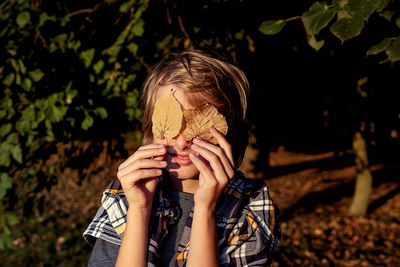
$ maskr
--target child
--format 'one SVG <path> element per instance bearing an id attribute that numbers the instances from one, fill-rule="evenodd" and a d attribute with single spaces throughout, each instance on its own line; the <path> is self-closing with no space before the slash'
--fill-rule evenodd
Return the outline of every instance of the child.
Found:
<path id="1" fill-rule="evenodd" d="M 238 170 L 248 142 L 247 127 L 247 100 L 249 84 L 243 72 L 231 64 L 199 51 L 187 51 L 179 53 L 172 53 L 162 60 L 151 72 L 144 85 L 142 96 L 144 106 L 143 129 L 143 145 L 138 150 L 119 166 L 116 180 L 110 184 L 103 194 L 102 205 L 84 234 L 85 239 L 94 246 L 88 266 L 208 266 L 266 266 L 271 262 L 271 257 L 279 242 L 280 230 L 276 220 L 276 209 L 269 195 L 267 186 L 261 181 L 246 179 Z"/>

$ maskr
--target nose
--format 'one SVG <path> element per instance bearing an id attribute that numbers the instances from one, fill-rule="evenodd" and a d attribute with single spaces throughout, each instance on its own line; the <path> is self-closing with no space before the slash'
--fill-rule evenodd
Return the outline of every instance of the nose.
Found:
<path id="1" fill-rule="evenodd" d="M 184 135 L 180 134 L 175 138 L 175 142 L 174 147 L 175 145 L 176 149 L 182 151 L 186 149 L 190 148 L 190 147 L 192 143 L 191 141 L 187 141 L 183 136 Z"/>

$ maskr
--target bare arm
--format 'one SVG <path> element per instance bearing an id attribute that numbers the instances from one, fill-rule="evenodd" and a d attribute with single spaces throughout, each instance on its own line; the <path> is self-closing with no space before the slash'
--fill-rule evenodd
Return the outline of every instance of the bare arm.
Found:
<path id="1" fill-rule="evenodd" d="M 162 174 L 160 169 L 165 167 L 168 164 L 164 161 L 161 161 L 164 157 L 166 150 L 163 145 L 153 144 L 142 147 L 123 163 L 120 166 L 117 175 L 123 188 L 125 196 L 129 204 L 126 227 L 122 241 L 116 264 L 117 267 L 124 267 L 135 266 L 147 266 L 148 231 L 148 227 L 152 204 L 153 199 L 157 184 L 157 177 Z"/>
<path id="2" fill-rule="evenodd" d="M 147 264 L 148 231 L 149 217 L 152 208 L 129 208 L 127 215 L 127 224 L 115 267 L 138 266 L 146 266 Z"/>
<path id="3" fill-rule="evenodd" d="M 206 267 L 218 266 L 217 244 L 216 223 L 215 216 L 214 212 L 204 207 L 199 206 L 195 206 L 192 226 L 190 240 L 190 248 L 188 257 L 187 266 L 208 266 Z"/>
<path id="4" fill-rule="evenodd" d="M 202 266 L 219 266 L 218 255 L 217 240 L 215 212 L 216 204 L 224 188 L 234 175 L 233 167 L 233 158 L 230 146 L 224 136 L 214 129 L 210 131 L 217 140 L 220 146 L 219 147 L 195 138 L 193 141 L 192 149 L 199 153 L 199 156 L 190 155 L 191 160 L 199 170 L 199 187 L 195 194 L 194 198 L 195 202 L 193 219 L 190 240 L 190 246 L 187 261 L 187 266 Z M 200 156 L 208 161 L 209 165 L 207 165 L 198 157 Z"/>

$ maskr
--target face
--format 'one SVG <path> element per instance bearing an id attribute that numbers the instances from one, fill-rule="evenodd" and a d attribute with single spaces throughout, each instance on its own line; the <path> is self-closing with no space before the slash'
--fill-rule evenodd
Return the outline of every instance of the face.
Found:
<path id="1" fill-rule="evenodd" d="M 195 151 L 191 149 L 192 141 L 188 141 L 180 134 L 173 139 L 167 138 L 162 139 L 156 138 L 152 142 L 166 145 L 167 153 L 164 159 L 168 164 L 166 168 L 170 174 L 173 178 L 184 179 L 197 179 L 199 174 L 198 170 L 191 161 L 189 157 L 190 153 L 197 155 Z M 171 91 L 171 87 L 175 89 L 173 94 L 176 99 L 181 106 L 182 110 L 196 108 L 190 104 L 184 92 L 175 86 L 171 85 L 159 87 L 159 88 L 156 94 L 156 100 L 167 95 Z"/>

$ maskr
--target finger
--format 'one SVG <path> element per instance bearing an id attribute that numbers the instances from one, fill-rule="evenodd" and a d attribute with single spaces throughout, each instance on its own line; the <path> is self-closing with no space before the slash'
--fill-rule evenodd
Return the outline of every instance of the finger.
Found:
<path id="1" fill-rule="evenodd" d="M 225 170 L 225 171 L 229 178 L 232 178 L 234 175 L 234 173 L 232 165 L 226 154 L 226 153 L 222 147 L 214 145 L 203 140 L 194 137 L 193 141 L 194 143 L 211 151 L 215 154 L 218 155 L 221 162 Z"/>
<path id="2" fill-rule="evenodd" d="M 153 144 L 144 145 L 140 147 L 139 148 L 138 150 L 150 149 L 154 148 L 165 147 L 165 145 L 164 144 L 160 144 L 152 143 Z"/>
<path id="3" fill-rule="evenodd" d="M 138 159 L 144 158 L 148 158 L 161 156 L 166 154 L 166 149 L 164 145 L 154 148 L 144 149 L 138 150 L 125 161 L 119 166 L 119 170 L 123 169 L 131 163 Z"/>
<path id="4" fill-rule="evenodd" d="M 228 178 L 222 165 L 220 161 L 219 156 L 215 154 L 207 149 L 203 147 L 201 147 L 195 144 L 194 143 L 191 147 L 193 150 L 197 152 L 204 158 L 208 161 L 211 167 L 215 174 L 216 179 L 221 183 L 226 183 L 226 182 Z"/>
<path id="5" fill-rule="evenodd" d="M 162 172 L 160 169 L 143 169 L 139 170 L 134 172 L 134 173 L 121 176 L 118 176 L 118 178 L 121 182 L 121 183 L 125 185 L 132 186 L 142 179 L 158 177 L 159 176 L 163 173 Z"/>
<path id="6" fill-rule="evenodd" d="M 119 170 L 117 175 L 119 175 L 123 176 L 131 172 L 138 171 L 136 170 L 142 169 L 159 168 L 164 168 L 167 166 L 167 162 L 165 161 L 156 160 L 146 159 L 138 159 L 125 167 Z"/>
<path id="7" fill-rule="evenodd" d="M 232 148 L 231 146 L 224 136 L 219 131 L 214 128 L 211 128 L 210 130 L 211 134 L 215 137 L 217 141 L 220 146 L 225 152 L 231 164 L 231 166 L 234 166 L 233 156 L 232 152 Z"/>
<path id="8" fill-rule="evenodd" d="M 200 177 L 202 175 L 204 179 L 204 182 L 206 182 L 210 184 L 211 185 L 215 185 L 217 184 L 217 180 L 214 177 L 214 175 L 211 169 L 201 160 L 196 156 L 190 152 L 189 157 L 200 173 Z"/>

